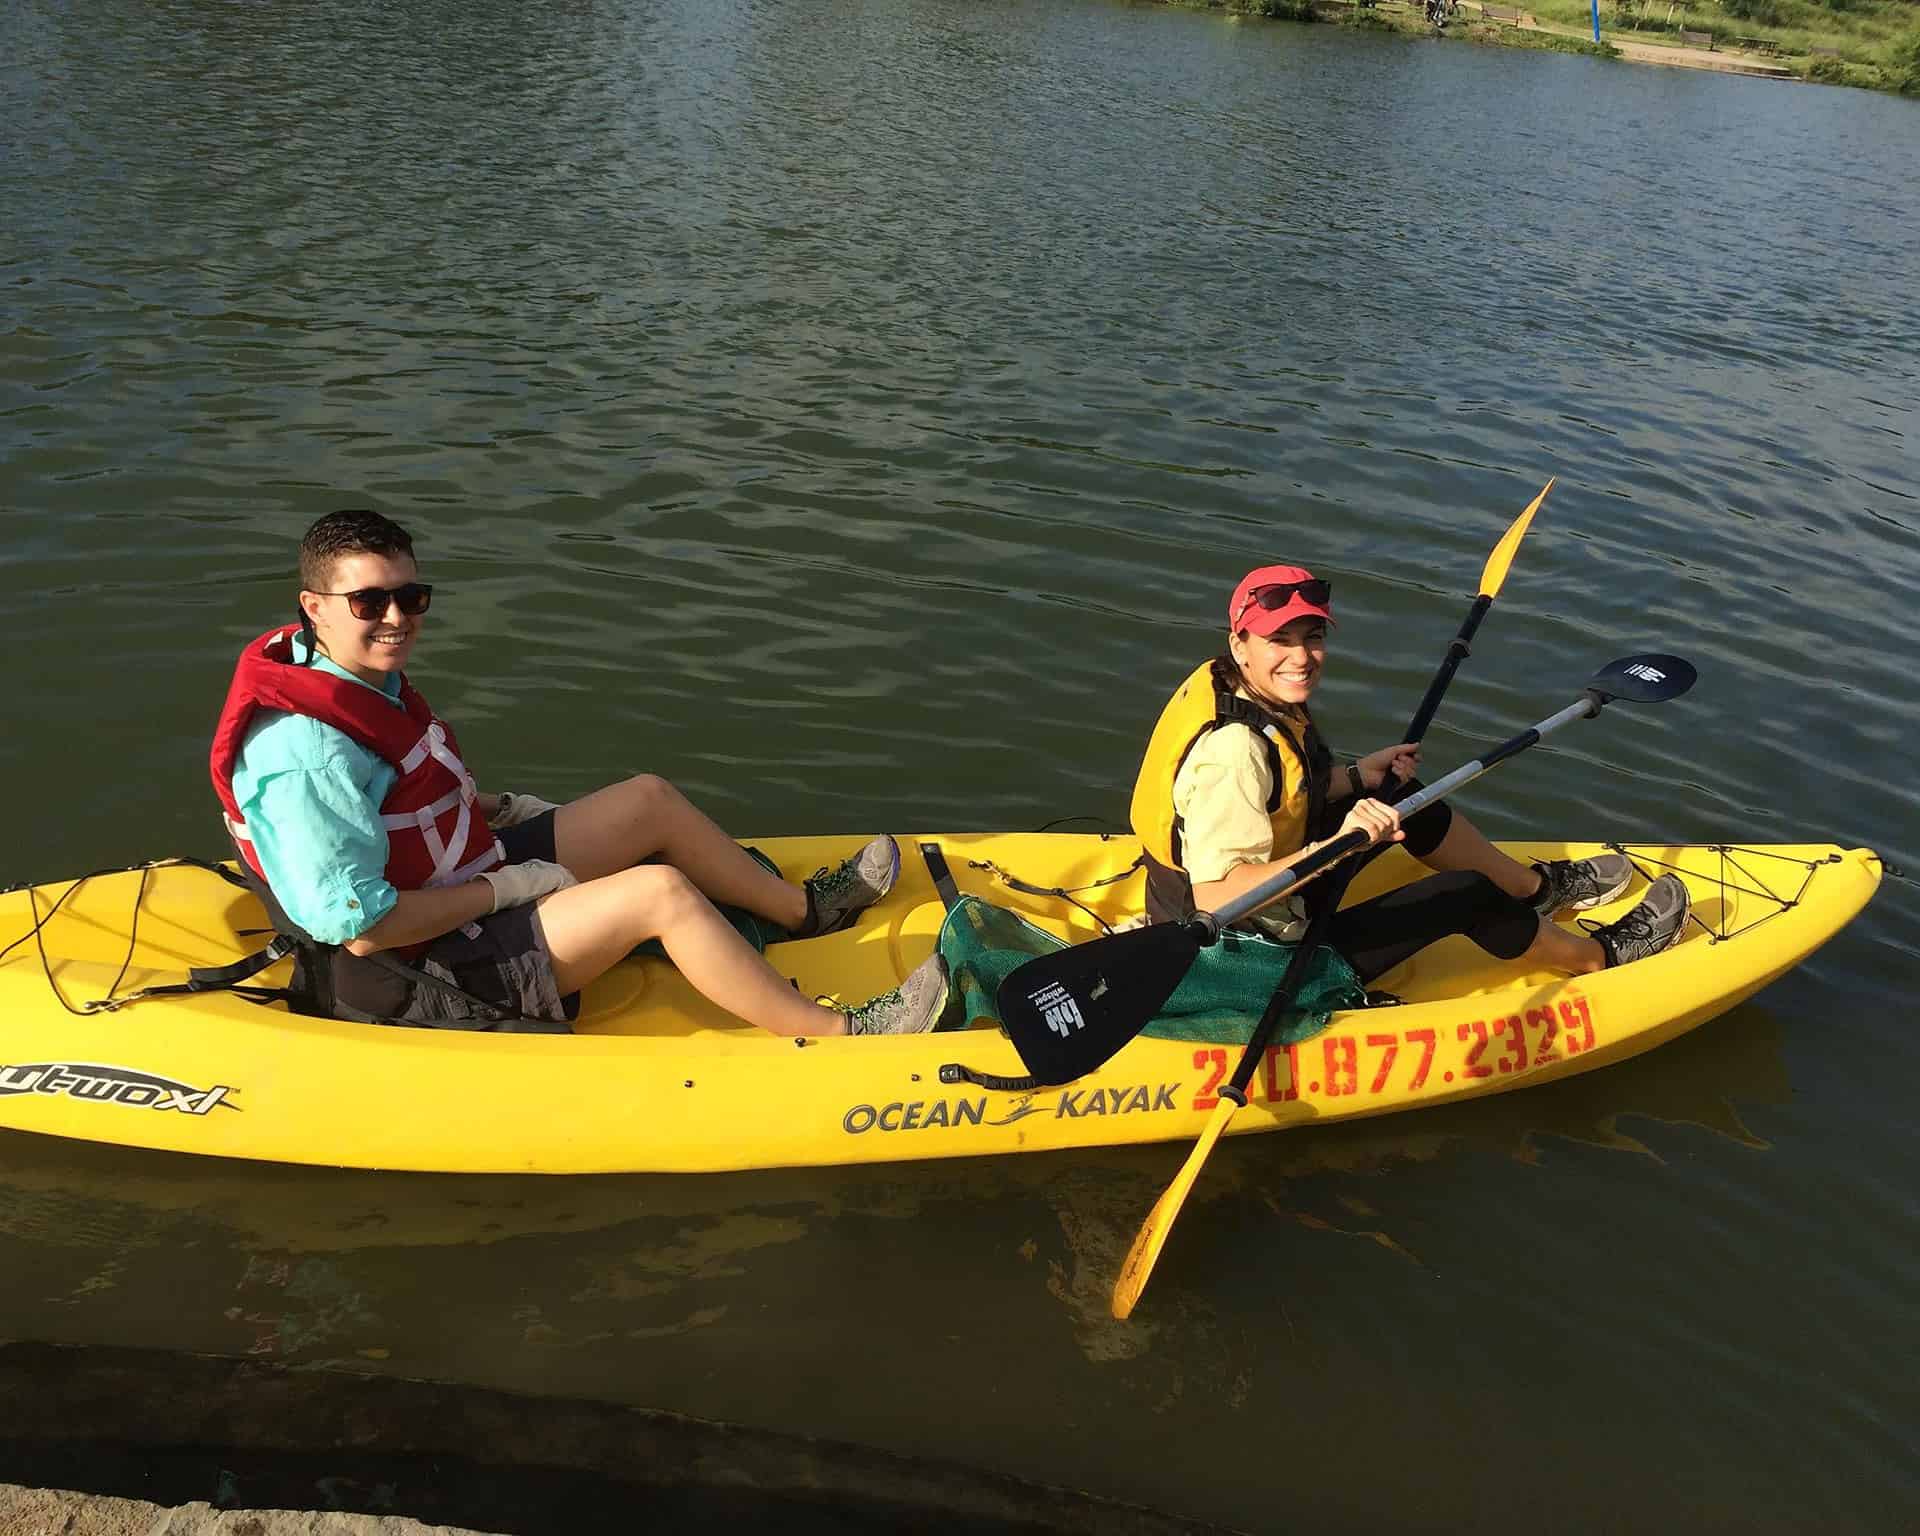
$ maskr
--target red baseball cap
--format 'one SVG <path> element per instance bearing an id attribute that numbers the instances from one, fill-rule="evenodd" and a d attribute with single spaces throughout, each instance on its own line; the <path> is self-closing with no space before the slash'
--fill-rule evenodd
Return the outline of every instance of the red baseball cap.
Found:
<path id="1" fill-rule="evenodd" d="M 1271 635 L 1301 616 L 1318 616 L 1334 624 L 1330 606 L 1330 583 L 1317 578 L 1306 568 L 1288 565 L 1270 565 L 1250 571 L 1236 587 L 1229 604 L 1229 629 L 1236 633 L 1247 631 L 1263 636 Z"/>

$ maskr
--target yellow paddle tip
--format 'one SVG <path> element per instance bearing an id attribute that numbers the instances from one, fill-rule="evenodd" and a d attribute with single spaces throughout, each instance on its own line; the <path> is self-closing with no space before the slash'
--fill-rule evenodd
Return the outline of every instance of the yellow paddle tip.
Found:
<path id="1" fill-rule="evenodd" d="M 1555 485 L 1558 477 L 1553 477 L 1514 522 L 1492 551 L 1484 569 L 1479 589 L 1481 595 L 1491 598 L 1497 596 L 1520 544 L 1536 514 Z"/>
<path id="2" fill-rule="evenodd" d="M 1198 1177 L 1209 1153 L 1239 1106 L 1233 1098 L 1222 1097 L 1178 1174 L 1155 1204 L 1125 1257 L 1111 1300 L 1111 1315 L 1118 1321 L 1129 1317 L 1143 1292 L 1180 1209 Z"/>

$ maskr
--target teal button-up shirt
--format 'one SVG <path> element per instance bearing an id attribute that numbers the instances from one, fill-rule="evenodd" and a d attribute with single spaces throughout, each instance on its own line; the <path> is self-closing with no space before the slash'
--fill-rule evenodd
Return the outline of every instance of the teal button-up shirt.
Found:
<path id="1" fill-rule="evenodd" d="M 393 766 L 340 731 L 308 716 L 262 710 L 249 725 L 234 767 L 231 786 L 267 882 L 290 917 L 317 940 L 337 945 L 360 935 L 391 911 L 399 894 L 384 876 L 389 847 L 379 808 L 398 777 Z M 400 676 L 392 673 L 384 688 L 375 688 L 322 656 L 313 666 L 399 703 Z M 307 654 L 301 635 L 292 639 L 296 661 Z"/>

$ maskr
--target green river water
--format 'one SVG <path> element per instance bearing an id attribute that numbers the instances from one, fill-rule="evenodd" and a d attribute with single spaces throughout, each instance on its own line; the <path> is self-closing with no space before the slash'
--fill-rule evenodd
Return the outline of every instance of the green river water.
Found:
<path id="1" fill-rule="evenodd" d="M 9 0 L 0 10 L 0 622 L 9 655 L 0 885 L 220 845 L 204 750 L 236 647 L 290 611 L 293 542 L 320 511 L 370 503 L 409 525 L 440 595 L 414 670 L 488 784 L 562 798 L 641 769 L 668 775 L 739 833 L 1031 828 L 1067 815 L 1121 821 L 1144 733 L 1176 680 L 1214 645 L 1227 590 L 1251 563 L 1297 558 L 1335 577 L 1341 624 L 1321 711 L 1343 743 L 1392 741 L 1461 617 L 1492 541 L 1550 474 L 1561 478 L 1427 744 L 1437 767 L 1558 707 L 1601 660 L 1643 648 L 1689 655 L 1703 680 L 1684 704 L 1579 728 L 1472 788 L 1461 805 L 1495 835 L 1867 843 L 1909 869 L 1919 852 L 1912 607 L 1920 597 L 1919 104 L 1873 95 L 1083 0 L 556 0 L 550 4 Z M 1219 1149 L 1134 1320 L 1105 1316 L 1114 1268 L 1180 1149 L 697 1178 L 482 1179 L 246 1166 L 0 1136 L 0 1337 L 189 1348 L 629 1402 L 972 1462 L 1255 1530 L 1901 1529 L 1919 1494 L 1913 1101 L 1914 885 L 1896 876 L 1839 940 L 1753 1002 L 1653 1055 L 1551 1089 Z"/>

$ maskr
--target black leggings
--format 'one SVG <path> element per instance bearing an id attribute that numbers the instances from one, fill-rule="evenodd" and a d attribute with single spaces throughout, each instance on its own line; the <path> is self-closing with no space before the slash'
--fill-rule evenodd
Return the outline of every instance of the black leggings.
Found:
<path id="1" fill-rule="evenodd" d="M 1370 982 L 1434 942 L 1453 935 L 1465 935 L 1487 953 L 1501 960 L 1516 959 L 1530 947 L 1539 931 L 1539 916 L 1529 903 L 1506 894 L 1479 872 L 1452 871 L 1435 874 L 1336 913 L 1330 923 L 1329 942 L 1344 956 L 1363 982 Z"/>
<path id="2" fill-rule="evenodd" d="M 1538 932 L 1538 917 L 1530 904 L 1507 895 L 1481 873 L 1456 871 L 1435 874 L 1334 914 L 1328 941 L 1344 956 L 1363 982 L 1370 982 L 1429 945 L 1449 936 L 1464 935 L 1496 959 L 1517 959 L 1531 945 Z M 1404 821 L 1404 849 L 1415 858 L 1424 858 L 1440 846 L 1450 827 L 1453 812 L 1445 802 L 1435 802 Z M 1362 857 L 1363 863 L 1387 850 L 1383 844 Z M 1422 786 L 1417 778 L 1406 786 L 1407 794 Z"/>

